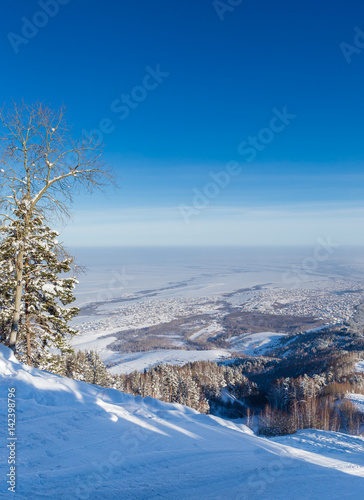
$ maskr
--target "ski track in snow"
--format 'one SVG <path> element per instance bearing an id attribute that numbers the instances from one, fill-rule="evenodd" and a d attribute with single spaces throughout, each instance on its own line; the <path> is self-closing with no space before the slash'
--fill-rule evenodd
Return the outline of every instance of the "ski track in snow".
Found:
<path id="1" fill-rule="evenodd" d="M 149 398 L 142 398 L 67 379 L 23 365 L 16 360 L 9 349 L 0 344 L 0 384 L 2 421 L 6 422 L 6 401 L 9 386 L 16 389 L 17 491 L 15 498 L 64 500 L 77 499 L 107 500 L 188 499 L 196 500 L 219 499 L 235 500 L 250 499 L 325 499 L 362 498 L 364 482 L 364 438 L 332 432 L 309 430 L 300 431 L 295 435 L 271 439 L 256 437 L 245 425 L 202 414 L 178 404 L 168 404 Z M 2 477 L 8 472 L 7 449 L 3 444 L 0 453 Z M 8 498 L 11 493 L 7 491 L 4 479 L 1 486 L 0 498 Z M 7 428 L 2 424 L 2 443 L 7 442 Z"/>

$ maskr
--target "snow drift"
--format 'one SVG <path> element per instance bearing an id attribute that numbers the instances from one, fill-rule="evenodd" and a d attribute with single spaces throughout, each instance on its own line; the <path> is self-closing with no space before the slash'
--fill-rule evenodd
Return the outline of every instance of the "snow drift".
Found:
<path id="1" fill-rule="evenodd" d="M 15 388 L 16 400 L 16 498 L 32 499 L 154 499 L 258 499 L 361 498 L 364 486 L 364 438 L 324 431 L 301 431 L 292 436 L 270 440 L 256 436 L 244 425 L 202 414 L 181 405 L 164 403 L 153 399 L 137 397 L 56 376 L 21 364 L 13 356 L 10 350 L 0 344 L 0 386 L 2 419 L 1 474 L 2 478 L 0 498 L 10 498 L 6 476 L 9 471 L 7 442 L 6 412 L 8 388 Z"/>

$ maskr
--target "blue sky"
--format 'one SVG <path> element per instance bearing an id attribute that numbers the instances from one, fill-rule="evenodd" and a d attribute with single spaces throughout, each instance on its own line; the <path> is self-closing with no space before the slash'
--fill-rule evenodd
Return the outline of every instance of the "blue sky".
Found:
<path id="1" fill-rule="evenodd" d="M 72 245 L 201 245 L 227 244 L 248 245 L 314 244 L 317 238 L 329 235 L 343 245 L 364 244 L 363 220 L 364 160 L 364 5 L 358 0 L 293 2 L 289 0 L 195 1 L 148 0 L 118 1 L 47 0 L 43 1 L 18 0 L 6 2 L 0 22 L 1 55 L 3 68 L 0 89 L 4 102 L 25 98 L 28 102 L 43 100 L 55 107 L 66 104 L 68 121 L 73 125 L 75 135 L 104 127 L 105 159 L 117 172 L 120 189 L 109 191 L 107 198 L 98 195 L 78 197 L 74 209 L 74 220 L 62 232 L 65 243 Z"/>

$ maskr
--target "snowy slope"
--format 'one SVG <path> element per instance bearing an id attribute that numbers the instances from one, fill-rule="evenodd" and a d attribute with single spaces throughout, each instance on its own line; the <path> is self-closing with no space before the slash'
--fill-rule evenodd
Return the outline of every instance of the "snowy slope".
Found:
<path id="1" fill-rule="evenodd" d="M 177 404 L 166 404 L 153 399 L 136 397 L 55 376 L 20 364 L 12 356 L 8 349 L 0 345 L 0 381 L 2 434 L 0 463 L 2 480 L 0 498 L 43 499 L 172 499 L 317 499 L 361 498 L 364 485 L 364 439 L 327 432 L 302 431 L 296 436 L 272 440 L 256 437 L 245 426 L 202 414 Z M 7 492 L 4 477 L 8 471 L 6 442 L 7 436 L 5 408 L 8 388 L 16 389 L 17 409 L 17 494 Z"/>
<path id="2" fill-rule="evenodd" d="M 364 413 L 364 395 L 360 394 L 352 393 L 348 393 L 346 396 L 346 398 L 350 400 L 361 413 Z"/>
<path id="3" fill-rule="evenodd" d="M 360 361 L 355 364 L 355 371 L 358 372 L 364 372 L 364 361 Z"/>
<path id="4" fill-rule="evenodd" d="M 125 353 L 122 357 L 122 362 L 108 369 L 111 374 L 127 374 L 136 370 L 141 372 L 160 363 L 178 365 L 182 365 L 189 362 L 200 361 L 215 361 L 230 357 L 230 352 L 224 349 L 201 350 L 163 349 L 164 350 L 142 351 L 134 353 Z M 120 353 L 116 353 L 115 358 L 120 362 Z M 110 355 L 109 361 L 113 361 L 113 359 Z"/>
<path id="5" fill-rule="evenodd" d="M 278 333 L 270 332 L 262 332 L 260 333 L 244 334 L 240 336 L 229 339 L 233 348 L 237 351 L 240 351 L 250 356 L 256 356 L 263 355 L 274 347 L 279 339 L 286 336 L 287 334 Z"/>

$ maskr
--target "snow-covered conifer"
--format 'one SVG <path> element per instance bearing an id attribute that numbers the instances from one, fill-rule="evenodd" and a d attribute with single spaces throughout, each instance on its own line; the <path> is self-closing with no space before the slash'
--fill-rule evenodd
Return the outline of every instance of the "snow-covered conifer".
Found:
<path id="1" fill-rule="evenodd" d="M 11 222 L 0 228 L 2 239 L 0 246 L 0 276 L 1 280 L 0 299 L 0 321 L 3 337 L 10 333 L 11 319 L 14 315 L 16 287 L 22 287 L 18 333 L 18 354 L 24 360 L 40 368 L 52 370 L 57 359 L 56 353 L 72 352 L 68 339 L 78 333 L 68 325 L 70 321 L 80 311 L 75 307 L 67 307 L 75 300 L 73 290 L 77 281 L 74 277 L 69 275 L 72 265 L 72 259 L 64 254 L 57 240 L 58 233 L 45 224 L 42 214 L 34 210 L 30 213 L 25 202 L 18 208 L 14 210 Z M 23 256 L 22 263 L 22 281 L 17 283 L 17 269 L 20 247 Z M 27 224 L 27 236 L 24 238 L 24 229 L 25 219 Z"/>
<path id="2" fill-rule="evenodd" d="M 91 375 L 91 379 L 86 382 L 106 387 L 111 387 L 113 381 L 104 363 L 100 358 L 96 351 L 90 350 L 86 355 L 89 366 L 89 368 Z"/>

